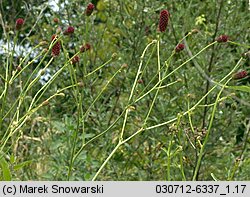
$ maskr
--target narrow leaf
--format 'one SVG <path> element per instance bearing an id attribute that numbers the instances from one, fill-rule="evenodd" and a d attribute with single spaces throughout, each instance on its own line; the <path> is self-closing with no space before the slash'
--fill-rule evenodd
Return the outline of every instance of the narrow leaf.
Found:
<path id="1" fill-rule="evenodd" d="M 250 87 L 248 86 L 227 86 L 227 88 L 235 90 L 237 90 L 245 92 L 249 92 L 250 94 Z"/>
<path id="2" fill-rule="evenodd" d="M 14 170 L 18 170 L 24 167 L 25 166 L 30 164 L 31 162 L 32 164 L 32 160 L 28 160 L 28 161 L 23 162 L 14 166 L 13 168 Z"/>
<path id="3" fill-rule="evenodd" d="M 6 181 L 11 181 L 11 174 L 9 166 L 6 160 L 2 157 L 0 160 L 0 166 L 2 170 L 3 180 Z"/>

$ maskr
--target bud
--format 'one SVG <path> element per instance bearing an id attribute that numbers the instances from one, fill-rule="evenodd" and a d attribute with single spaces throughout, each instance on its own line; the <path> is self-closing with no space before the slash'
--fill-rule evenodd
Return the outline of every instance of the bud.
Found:
<path id="1" fill-rule="evenodd" d="M 242 57 L 249 59 L 250 59 L 250 51 L 248 51 L 244 53 L 243 52 Z"/>
<path id="2" fill-rule="evenodd" d="M 46 73 L 46 69 L 41 69 L 40 72 L 40 76 L 44 75 Z"/>
<path id="3" fill-rule="evenodd" d="M 47 53 L 48 51 L 48 49 L 46 48 L 44 49 L 43 49 L 42 53 Z"/>
<path id="4" fill-rule="evenodd" d="M 70 35 L 74 33 L 74 27 L 70 26 L 64 31 L 64 33 L 62 34 L 66 35 Z"/>
<path id="5" fill-rule="evenodd" d="M 49 101 L 47 100 L 45 100 L 42 104 L 42 106 L 46 106 L 49 105 Z"/>
<path id="6" fill-rule="evenodd" d="M 86 9 L 86 12 L 85 12 L 87 16 L 90 16 L 92 13 L 95 7 L 94 5 L 95 4 L 89 3 Z"/>
<path id="7" fill-rule="evenodd" d="M 194 34 L 199 33 L 199 30 L 197 29 L 193 29 L 191 32 L 191 34 Z"/>
<path id="8" fill-rule="evenodd" d="M 216 40 L 216 41 L 221 43 L 222 42 L 227 42 L 229 39 L 230 38 L 226 35 L 220 35 Z"/>
<path id="9" fill-rule="evenodd" d="M 61 92 L 61 93 L 58 94 L 58 96 L 60 96 L 64 97 L 65 95 L 65 94 Z"/>
<path id="10" fill-rule="evenodd" d="M 16 69 L 19 73 L 22 69 L 22 68 L 19 64 L 16 68 Z"/>
<path id="11" fill-rule="evenodd" d="M 247 71 L 243 70 L 244 71 L 240 71 L 236 73 L 234 73 L 232 77 L 234 80 L 241 79 L 245 78 L 248 74 Z"/>
<path id="12" fill-rule="evenodd" d="M 79 63 L 80 59 L 79 56 L 76 55 L 76 57 L 75 55 L 71 61 L 72 64 L 74 65 L 78 63 Z"/>
<path id="13" fill-rule="evenodd" d="M 47 41 L 42 41 L 38 44 L 41 46 L 47 45 L 48 44 Z"/>
<path id="14" fill-rule="evenodd" d="M 78 81 L 78 86 L 81 87 L 85 86 L 84 85 L 84 84 L 81 80 L 79 83 Z"/>
<path id="15" fill-rule="evenodd" d="M 111 58 L 113 59 L 111 60 L 116 60 L 118 58 L 118 54 L 117 53 L 113 53 Z"/>
<path id="16" fill-rule="evenodd" d="M 91 45 L 89 43 L 85 43 L 87 44 L 81 46 L 80 48 L 80 52 L 82 52 L 82 53 L 91 49 Z"/>
<path id="17" fill-rule="evenodd" d="M 175 52 L 177 53 L 181 51 L 185 48 L 185 45 L 181 43 L 179 44 L 175 47 Z"/>
<path id="18" fill-rule="evenodd" d="M 60 54 L 60 50 L 61 46 L 59 41 L 55 41 L 58 39 L 57 35 L 53 34 L 55 35 L 52 35 L 52 39 L 50 39 L 54 42 L 55 42 L 52 48 L 52 56 L 55 57 L 59 55 Z"/>
<path id="19" fill-rule="evenodd" d="M 195 99 L 197 97 L 193 94 L 187 94 L 187 97 L 193 99 Z"/>
<path id="20" fill-rule="evenodd" d="M 59 23 L 59 19 L 57 18 L 55 18 L 53 19 L 54 23 Z"/>
<path id="21" fill-rule="evenodd" d="M 143 80 L 142 79 L 138 79 L 137 83 L 142 84 L 143 82 Z"/>
<path id="22" fill-rule="evenodd" d="M 11 31 L 11 27 L 9 25 L 5 25 L 5 30 L 7 33 Z"/>
<path id="23" fill-rule="evenodd" d="M 166 10 L 162 10 L 160 13 L 159 25 L 158 28 L 160 32 L 164 32 L 165 31 L 168 24 L 169 17 L 170 15 L 168 11 Z"/>
<path id="24" fill-rule="evenodd" d="M 124 65 L 123 63 L 121 67 L 125 69 L 126 68 L 128 67 L 128 64 L 124 63 Z"/>
<path id="25" fill-rule="evenodd" d="M 16 21 L 16 27 L 15 25 L 16 29 L 16 30 L 20 30 L 22 27 L 24 23 L 24 19 L 20 18 L 19 17 Z"/>

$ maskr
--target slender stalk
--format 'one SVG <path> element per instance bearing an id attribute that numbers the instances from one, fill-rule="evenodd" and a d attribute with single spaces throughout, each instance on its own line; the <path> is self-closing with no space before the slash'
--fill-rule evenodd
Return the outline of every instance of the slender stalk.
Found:
<path id="1" fill-rule="evenodd" d="M 203 156 L 206 144 L 207 144 L 210 134 L 210 132 L 213 124 L 216 108 L 217 110 L 217 105 L 220 98 L 220 96 L 228 82 L 232 79 L 230 77 L 225 83 L 218 94 L 217 95 L 214 107 L 213 108 L 209 124 L 204 141 L 203 142 L 201 145 L 201 148 L 199 153 L 197 162 L 195 167 L 193 176 L 192 181 L 197 180 L 197 178 L 201 164 L 201 163 Z M 230 76 L 231 76 L 234 71 L 239 67 L 241 60 L 242 62 L 242 57 L 237 63 L 235 67 L 231 70 L 231 72 L 223 78 L 220 82 L 220 83 Z"/>
<path id="2" fill-rule="evenodd" d="M 88 77 L 93 74 L 95 73 L 102 68 L 109 64 L 112 60 L 112 58 L 110 59 L 106 62 L 91 72 L 85 75 L 84 77 Z"/>
<path id="3" fill-rule="evenodd" d="M 173 118 L 172 119 L 162 123 L 148 127 L 144 128 L 141 128 L 133 134 L 127 138 L 123 140 L 123 143 L 125 143 L 133 138 L 139 134 L 143 131 L 150 130 L 169 124 L 176 121 L 177 119 L 177 117 Z M 192 107 L 190 109 L 183 113 L 183 117 L 184 116 L 196 109 L 197 106 L 204 100 L 206 96 L 212 92 L 218 85 L 214 85 L 197 103 Z M 222 83 L 227 77 L 231 76 L 234 71 L 240 66 L 240 62 L 242 61 L 242 57 L 238 62 L 236 66 L 232 69 L 232 71 L 225 76 L 221 81 L 220 79 L 220 83 Z"/>
<path id="4" fill-rule="evenodd" d="M 87 116 L 90 110 L 93 106 L 103 93 L 104 91 L 110 83 L 120 71 L 121 71 L 122 67 L 116 71 L 108 81 L 97 96 L 96 97 L 87 110 L 86 110 L 81 119 L 80 122 L 84 122 L 84 120 Z M 88 143 L 83 144 L 79 151 L 75 154 L 75 148 L 76 142 L 74 142 L 74 148 L 71 155 L 70 165 L 68 173 L 68 181 L 71 174 L 71 172 L 73 165 L 73 164 L 75 160 L 79 155 L 82 151 L 85 146 L 96 138 L 93 138 L 93 140 L 86 142 Z M 99 134 L 98 137 L 100 136 Z M 76 140 L 76 135 L 75 138 Z"/>
<path id="5" fill-rule="evenodd" d="M 215 30 L 213 36 L 213 41 L 215 41 L 215 37 L 216 38 L 219 27 L 219 25 L 220 17 L 223 5 L 223 1 L 225 0 L 221 0 L 220 3 L 220 5 L 217 17 L 215 18 L 217 19 L 216 24 Z M 210 73 L 212 72 L 212 67 L 214 58 L 216 53 L 215 46 L 214 44 L 212 47 L 212 53 L 211 55 L 209 64 L 208 69 L 208 77 L 210 77 Z M 208 108 L 206 107 L 204 108 L 203 117 L 202 128 L 204 128 L 206 123 L 206 116 Z M 206 86 L 205 93 L 207 93 L 208 92 L 210 83 L 208 79 L 206 82 Z M 206 97 L 204 101 L 205 105 L 206 105 L 208 101 L 208 97 Z"/>
<path id="6" fill-rule="evenodd" d="M 158 41 L 154 40 L 146 46 L 140 58 L 140 62 L 137 72 L 130 94 L 128 101 L 128 103 L 130 103 L 132 99 L 134 92 L 139 76 L 140 75 L 143 62 L 145 54 L 148 49 L 151 45 L 156 43 Z M 127 120 L 129 109 L 130 108 L 126 109 L 125 116 L 123 123 L 122 129 L 121 132 L 119 141 L 122 141 L 123 139 L 123 138 L 125 127 Z"/>
<path id="7" fill-rule="evenodd" d="M 118 142 L 118 144 L 116 146 L 106 159 L 102 164 L 101 166 L 96 173 L 92 179 L 92 181 L 95 181 L 98 176 L 103 169 L 111 158 L 116 152 L 121 145 L 121 142 Z"/>
<path id="8" fill-rule="evenodd" d="M 179 66 L 176 68 L 171 72 L 167 75 L 165 76 L 159 81 L 147 92 L 135 100 L 135 102 L 137 102 L 143 98 L 155 89 L 156 89 L 156 88 L 159 84 L 160 82 L 165 80 L 166 79 L 178 70 L 183 66 L 199 55 L 201 53 L 207 49 L 208 48 L 218 42 L 216 41 L 210 44 L 205 47 L 200 51 L 192 57 L 187 60 Z"/>
<path id="9" fill-rule="evenodd" d="M 117 145 L 109 155 L 103 163 L 93 178 L 92 181 L 94 181 L 105 166 L 107 163 L 115 153 L 119 147 L 123 144 L 123 136 L 125 128 L 125 127 L 127 120 L 129 108 L 125 110 L 125 117 L 124 119 L 122 128 L 118 144 Z M 147 50 L 149 47 L 151 45 L 155 43 L 155 41 L 153 41 L 147 45 L 144 50 L 141 57 L 141 61 L 139 65 L 132 89 L 130 93 L 129 99 L 129 103 L 131 101 L 134 93 L 135 87 L 137 83 L 139 76 L 141 72 L 141 68 L 143 63 L 143 59 Z M 158 93 L 159 92 L 159 88 L 149 109 L 144 122 L 144 125 L 146 125 L 147 120 L 153 107 L 155 101 Z M 157 45 L 159 45 L 159 41 L 158 40 Z M 159 69 L 159 64 L 158 67 Z M 159 61 L 158 63 L 160 63 Z"/>

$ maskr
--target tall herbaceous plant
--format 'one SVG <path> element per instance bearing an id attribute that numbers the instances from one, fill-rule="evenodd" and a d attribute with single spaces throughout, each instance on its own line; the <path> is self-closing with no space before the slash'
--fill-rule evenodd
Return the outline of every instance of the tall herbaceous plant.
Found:
<path id="1" fill-rule="evenodd" d="M 248 9 L 243 0 L 235 2 L 222 0 L 218 1 L 185 1 L 161 2 L 155 1 L 101 0 L 89 2 L 58 0 L 60 1 L 39 3 L 16 1 L 16 5 L 4 0 L 1 9 L 0 21 L 2 26 L 0 68 L 0 180 L 228 180 L 249 180 L 249 132 L 250 128 L 249 99 L 249 83 L 250 35 L 246 30 Z"/>

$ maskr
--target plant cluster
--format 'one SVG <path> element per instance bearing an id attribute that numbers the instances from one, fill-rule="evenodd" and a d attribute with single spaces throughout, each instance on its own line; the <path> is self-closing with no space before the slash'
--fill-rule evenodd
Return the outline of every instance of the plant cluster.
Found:
<path id="1" fill-rule="evenodd" d="M 7 180 L 228 180 L 249 180 L 249 148 L 250 119 L 248 98 L 250 93 L 249 78 L 249 47 L 250 35 L 243 32 L 237 38 L 231 24 L 238 16 L 244 21 L 244 15 L 231 14 L 235 8 L 230 3 L 211 1 L 205 7 L 200 1 L 167 3 L 146 1 L 110 1 L 100 0 L 87 3 L 84 8 L 77 6 L 80 1 L 76 0 L 69 4 L 65 1 L 59 1 L 59 12 L 48 9 L 48 4 L 44 3 L 40 13 L 34 19 L 30 16 L 18 16 L 7 29 L 7 16 L 2 17 L 3 34 L 2 39 L 8 44 L 1 58 L 0 81 L 0 180 Z M 207 10 L 212 10 L 216 18 L 204 14 Z M 246 13 L 245 7 L 240 7 L 240 1 L 236 5 Z M 226 25 L 224 18 L 229 18 L 231 23 Z M 19 46 L 28 46 L 22 53 Z"/>

